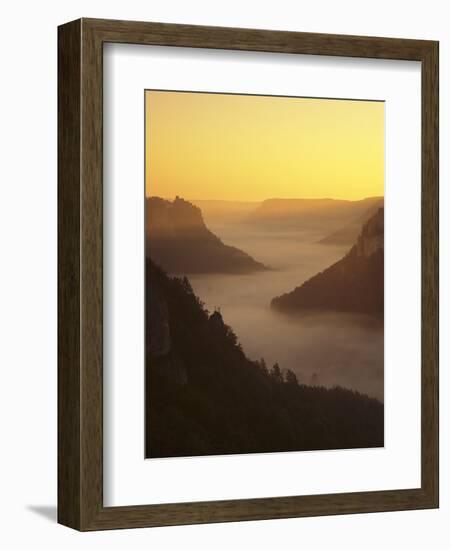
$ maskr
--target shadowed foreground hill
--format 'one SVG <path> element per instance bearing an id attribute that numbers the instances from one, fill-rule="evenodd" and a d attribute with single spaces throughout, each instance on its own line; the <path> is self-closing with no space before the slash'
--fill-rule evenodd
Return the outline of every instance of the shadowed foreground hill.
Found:
<path id="1" fill-rule="evenodd" d="M 238 248 L 226 245 L 206 227 L 200 209 L 189 202 L 177 197 L 173 202 L 156 197 L 147 198 L 146 211 L 146 247 L 147 255 L 165 270 L 170 273 L 247 273 L 264 270 L 266 267 Z"/>
<path id="2" fill-rule="evenodd" d="M 384 406 L 378 401 L 358 393 L 340 388 L 329 389 L 300 385 L 293 371 L 282 371 L 277 364 L 268 369 L 263 361 L 252 361 L 247 358 L 231 328 L 225 324 L 219 312 L 208 313 L 194 293 L 187 279 L 170 278 L 147 258 L 146 345 L 146 457 L 159 457 L 312 450 L 325 449 L 376 447 L 384 445 Z"/>
<path id="3" fill-rule="evenodd" d="M 364 225 L 355 245 L 351 249 L 343 258 L 322 272 L 316 275 L 291 292 L 273 299 L 271 303 L 272 307 L 281 311 L 292 312 L 308 309 L 329 310 L 368 314 L 381 318 L 384 313 L 384 209 L 380 208 Z"/>

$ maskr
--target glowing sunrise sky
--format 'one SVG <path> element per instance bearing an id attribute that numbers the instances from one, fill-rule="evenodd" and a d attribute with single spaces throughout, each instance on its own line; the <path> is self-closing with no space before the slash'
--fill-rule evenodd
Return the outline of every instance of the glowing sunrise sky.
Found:
<path id="1" fill-rule="evenodd" d="M 258 201 L 270 198 L 319 198 L 356 199 L 384 195 L 384 102 L 273 97 L 199 93 L 146 91 L 146 194 L 172 199 L 177 195 L 186 199 L 212 199 Z"/>

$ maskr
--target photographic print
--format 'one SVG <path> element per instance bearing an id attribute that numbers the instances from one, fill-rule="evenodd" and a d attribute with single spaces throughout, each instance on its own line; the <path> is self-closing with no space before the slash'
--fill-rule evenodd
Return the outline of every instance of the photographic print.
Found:
<path id="1" fill-rule="evenodd" d="M 146 458 L 154 458 L 383 447 L 384 443 L 384 105 L 383 101 L 145 90 L 145 392 Z"/>

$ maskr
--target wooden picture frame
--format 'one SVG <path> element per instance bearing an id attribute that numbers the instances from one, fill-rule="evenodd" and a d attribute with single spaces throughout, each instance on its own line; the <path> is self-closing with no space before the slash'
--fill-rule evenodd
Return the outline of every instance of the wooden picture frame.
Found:
<path id="1" fill-rule="evenodd" d="M 319 34 L 90 19 L 80 19 L 58 27 L 58 381 L 58 523 L 83 531 L 108 529 L 173 525 L 433 508 L 438 507 L 438 142 L 438 43 L 433 41 Z M 107 42 L 158 45 L 383 59 L 420 61 L 422 68 L 422 314 L 421 487 L 416 489 L 185 503 L 111 507 L 103 506 L 102 312 L 103 308 L 102 283 L 103 270 L 102 259 L 102 46 Z"/>

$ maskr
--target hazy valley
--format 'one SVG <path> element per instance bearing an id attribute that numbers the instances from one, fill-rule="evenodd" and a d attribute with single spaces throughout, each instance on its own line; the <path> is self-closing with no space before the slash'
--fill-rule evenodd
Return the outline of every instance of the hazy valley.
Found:
<path id="1" fill-rule="evenodd" d="M 303 383 L 330 386 L 339 385 L 363 392 L 382 400 L 384 391 L 383 364 L 383 324 L 370 316 L 331 312 L 317 312 L 306 311 L 295 316 L 278 313 L 269 307 L 272 299 L 298 286 L 341 259 L 350 250 L 348 245 L 324 245 L 317 242 L 329 231 L 307 230 L 255 230 L 248 222 L 231 227 L 221 224 L 215 225 L 210 218 L 209 227 L 226 242 L 243 249 L 263 263 L 272 267 L 272 271 L 237 277 L 226 275 L 194 275 L 189 278 L 193 287 L 211 312 L 219 306 L 225 321 L 233 327 L 247 354 L 254 359 L 263 357 L 269 365 L 278 362 L 282 368 L 292 368 Z"/>
<path id="2" fill-rule="evenodd" d="M 272 216 L 269 224 L 255 223 L 255 212 L 269 210 L 264 203 L 246 203 L 219 201 L 191 201 L 202 207 L 203 219 L 209 231 L 234 250 L 244 251 L 257 266 L 270 266 L 271 270 L 255 269 L 248 273 L 215 273 L 207 266 L 204 273 L 194 273 L 187 268 L 189 280 L 194 290 L 210 312 L 219 308 L 225 321 L 234 330 L 246 354 L 252 359 L 263 358 L 269 366 L 277 362 L 281 368 L 292 368 L 301 383 L 328 386 L 341 385 L 383 399 L 383 321 L 368 315 L 343 312 L 304 310 L 288 316 L 269 307 L 273 299 L 296 288 L 343 258 L 352 246 L 348 244 L 323 244 L 320 240 L 349 225 L 362 227 L 366 211 L 383 202 L 378 198 L 364 201 L 314 201 L 310 206 L 307 201 L 277 201 L 277 216 Z M 309 212 L 320 212 L 321 223 Z M 289 211 L 287 219 L 281 215 L 283 206 Z M 182 274 L 184 269 L 170 270 Z"/>

